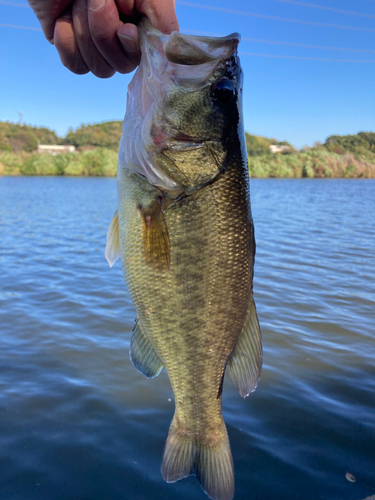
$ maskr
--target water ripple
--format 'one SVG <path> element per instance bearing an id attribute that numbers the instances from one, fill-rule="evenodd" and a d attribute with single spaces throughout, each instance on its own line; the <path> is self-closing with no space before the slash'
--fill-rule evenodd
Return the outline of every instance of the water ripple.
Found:
<path id="1" fill-rule="evenodd" d="M 104 500 L 178 499 L 205 498 L 193 477 L 169 486 L 160 477 L 161 454 L 174 407 L 172 391 L 165 371 L 155 380 L 147 380 L 131 366 L 128 353 L 135 312 L 124 284 L 119 264 L 110 270 L 103 256 L 107 228 L 117 205 L 115 179 L 31 178 L 0 178 L 0 256 L 1 276 L 0 299 L 0 459 L 1 499 L 10 500 Z M 229 379 L 225 380 L 223 409 L 231 441 L 236 471 L 236 500 L 299 499 L 358 500 L 375 493 L 374 467 L 375 359 L 374 329 L 375 323 L 375 182 L 371 180 L 251 180 L 252 203 L 257 242 L 254 290 L 264 341 L 264 366 L 259 388 L 243 402 Z M 355 475 L 357 482 L 349 483 L 345 478 L 346 470 Z"/>

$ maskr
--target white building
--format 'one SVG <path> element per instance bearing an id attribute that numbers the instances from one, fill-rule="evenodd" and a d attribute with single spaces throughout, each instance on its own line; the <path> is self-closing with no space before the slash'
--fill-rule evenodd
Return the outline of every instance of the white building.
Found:
<path id="1" fill-rule="evenodd" d="M 71 145 L 44 145 L 38 144 L 38 153 L 46 153 L 54 155 L 59 154 L 73 152 L 76 150 L 75 146 Z"/>
<path id="2" fill-rule="evenodd" d="M 291 149 L 290 146 L 284 145 L 270 145 L 269 148 L 271 152 L 272 153 L 276 154 L 277 153 L 281 153 L 292 150 Z"/>

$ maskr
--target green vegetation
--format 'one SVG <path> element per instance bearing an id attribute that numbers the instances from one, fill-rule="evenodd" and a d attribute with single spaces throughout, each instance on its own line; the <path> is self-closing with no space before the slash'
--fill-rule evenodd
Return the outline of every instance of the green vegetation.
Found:
<path id="1" fill-rule="evenodd" d="M 259 136 L 252 135 L 248 133 L 245 133 L 246 145 L 247 153 L 249 157 L 264 155 L 272 155 L 270 148 L 271 145 L 286 146 L 290 149 L 284 154 L 289 154 L 295 150 L 292 145 L 285 141 L 280 142 L 275 139 L 270 139 Z"/>
<path id="2" fill-rule="evenodd" d="M 287 177 L 332 178 L 375 178 L 375 133 L 369 132 L 361 132 L 354 136 L 330 136 L 324 145 L 319 144 L 313 148 L 307 148 L 301 151 L 297 151 L 288 143 L 251 135 L 246 132 L 246 143 L 248 155 L 250 176 L 262 178 L 274 177 L 281 178 Z M 271 153 L 270 145 L 289 146 L 289 148 L 278 154 Z"/>
<path id="3" fill-rule="evenodd" d="M 342 155 L 322 149 L 314 149 L 302 152 L 297 152 L 293 154 L 283 154 L 263 155 L 255 157 L 249 157 L 249 172 L 251 177 L 262 178 L 274 177 L 279 178 L 299 178 L 303 177 L 314 178 L 375 178 L 375 161 L 372 163 L 361 159 L 357 159 L 350 153 L 346 153 Z"/>
<path id="4" fill-rule="evenodd" d="M 271 155 L 269 147 L 272 143 L 273 144 L 272 140 L 266 138 L 248 134 L 249 133 L 245 133 L 247 153 L 249 157 L 264 155 Z"/>
<path id="5" fill-rule="evenodd" d="M 84 149 L 90 147 L 99 147 L 117 150 L 122 134 L 122 121 L 113 121 L 109 122 L 105 122 L 100 124 L 88 125 L 83 125 L 74 132 L 71 128 L 64 139 L 64 144 L 70 144 L 76 146 L 77 148 Z"/>
<path id="6" fill-rule="evenodd" d="M 122 134 L 122 121 L 112 121 L 91 125 L 83 125 L 74 131 L 70 128 L 65 138 L 59 138 L 54 131 L 44 127 L 34 127 L 26 125 L 21 125 L 8 122 L 0 122 L 0 151 L 11 151 L 18 153 L 22 151 L 29 152 L 37 150 L 38 143 L 51 145 L 52 144 L 66 144 L 73 145 L 80 150 L 98 147 L 106 148 L 116 151 Z"/>
<path id="7" fill-rule="evenodd" d="M 44 128 L 40 128 L 6 122 L 0 122 L 0 175 L 58 175 L 81 176 L 115 176 L 117 172 L 117 151 L 120 139 L 122 122 L 119 121 L 87 126 L 83 125 L 74 132 L 71 128 L 65 138 L 59 138 L 54 131 Z M 45 153 L 40 155 L 37 151 L 38 143 L 45 144 L 71 144 L 77 147 L 77 152 L 52 155 Z"/>
<path id="8" fill-rule="evenodd" d="M 327 150 L 340 154 L 344 154 L 348 152 L 353 153 L 357 159 L 363 159 L 371 162 L 375 162 L 375 133 L 371 132 L 361 132 L 356 135 L 336 136 L 329 136 L 324 145 Z"/>
<path id="9" fill-rule="evenodd" d="M 37 149 L 38 143 L 47 144 L 61 144 L 61 140 L 54 131 L 44 127 L 34 127 L 26 125 L 21 126 L 18 124 L 7 122 L 0 122 L 0 151 L 12 151 L 19 154 L 22 151 L 27 152 L 31 152 Z"/>
<path id="10" fill-rule="evenodd" d="M 98 148 L 94 150 L 87 150 L 80 153 L 68 153 L 55 155 L 34 153 L 30 155 L 21 157 L 12 153 L 0 153 L 0 173 L 4 175 L 45 175 L 92 176 L 115 176 L 117 172 L 117 152 L 105 148 Z M 4 170 L 1 172 L 1 164 Z"/>
<path id="11" fill-rule="evenodd" d="M 54 131 L 44 127 L 41 128 L 4 122 L 0 122 L 0 175 L 57 175 L 80 176 L 115 176 L 117 169 L 117 151 L 122 132 L 122 121 L 112 121 L 93 125 L 83 125 L 73 132 L 71 128 L 65 138 L 59 138 Z M 375 178 L 375 132 L 361 132 L 357 135 L 337 136 L 330 136 L 325 143 L 298 152 L 287 142 L 253 135 L 246 133 L 246 147 L 248 156 L 250 176 L 262 178 L 269 177 L 294 177 Z M 38 143 L 45 144 L 67 144 L 76 146 L 76 152 L 51 155 L 47 153 L 41 154 L 37 152 Z M 278 153 L 272 153 L 269 146 L 287 146 Z"/>

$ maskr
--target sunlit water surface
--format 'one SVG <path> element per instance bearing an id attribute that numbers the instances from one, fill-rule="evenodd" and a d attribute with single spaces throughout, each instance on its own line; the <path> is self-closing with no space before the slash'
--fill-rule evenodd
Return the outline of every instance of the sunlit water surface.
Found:
<path id="1" fill-rule="evenodd" d="M 129 362 L 128 351 L 135 313 L 123 280 L 120 264 L 110 269 L 104 258 L 106 232 L 116 206 L 116 179 L 86 178 L 17 178 L 0 178 L 0 498 L 6 500 L 138 500 L 154 499 L 185 500 L 206 498 L 193 476 L 168 486 L 160 475 L 161 452 L 175 405 L 166 373 L 147 381 Z M 265 345 L 263 372 L 257 391 L 244 402 L 229 379 L 224 384 L 223 410 L 232 446 L 236 476 L 236 499 L 271 500 L 317 499 L 358 500 L 375 493 L 375 186 L 373 180 L 251 180 L 251 192 L 257 242 L 254 290 Z M 346 471 L 356 476 L 354 484 L 345 478 Z"/>

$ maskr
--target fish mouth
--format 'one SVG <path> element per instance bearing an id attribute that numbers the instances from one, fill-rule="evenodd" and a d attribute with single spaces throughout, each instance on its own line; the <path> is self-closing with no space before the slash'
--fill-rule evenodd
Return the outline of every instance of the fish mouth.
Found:
<path id="1" fill-rule="evenodd" d="M 216 61 L 230 57 L 236 50 L 242 36 L 236 32 L 224 37 L 217 37 L 190 35 L 174 31 L 169 35 L 165 35 L 153 27 L 149 20 L 144 16 L 141 21 L 141 43 L 144 49 L 148 44 L 146 40 L 151 41 L 151 45 L 153 45 L 163 52 L 167 61 L 171 63 L 183 66 L 195 66 Z"/>
<path id="2" fill-rule="evenodd" d="M 165 149 L 167 149 L 175 151 L 180 151 L 193 150 L 198 149 L 204 147 L 204 142 L 198 142 L 186 140 L 180 140 L 178 141 L 172 141 L 167 144 Z"/>
<path id="3" fill-rule="evenodd" d="M 190 35 L 183 34 L 175 31 L 170 36 L 165 48 L 165 54 L 168 61 L 177 64 L 187 66 L 193 66 L 207 63 L 230 56 L 236 49 L 241 37 L 238 33 L 234 33 L 228 36 L 215 38 Z M 148 30 L 150 28 L 146 25 Z"/>
<path id="4" fill-rule="evenodd" d="M 189 35 L 174 31 L 169 36 L 162 33 L 152 26 L 147 18 L 143 17 L 140 24 L 140 39 L 143 63 L 145 74 L 145 83 L 150 94 L 155 98 L 155 91 L 160 94 L 160 89 L 164 86 L 166 80 L 171 79 L 177 84 L 184 87 L 187 91 L 194 90 L 206 84 L 215 68 L 221 61 L 229 59 L 237 50 L 241 37 L 237 32 L 224 37 L 213 37 Z"/>
<path id="5" fill-rule="evenodd" d="M 196 138 L 185 135 L 178 132 L 174 135 L 167 134 L 163 131 L 161 126 L 154 122 L 151 128 L 151 135 L 153 142 L 157 147 L 159 152 L 166 150 L 183 151 L 197 149 L 202 148 L 206 139 L 202 139 L 198 140 Z"/>
<path id="6" fill-rule="evenodd" d="M 168 148 L 175 150 L 195 149 L 196 149 L 200 148 L 204 146 L 204 142 L 183 141 L 178 141 L 178 142 L 170 144 Z"/>

